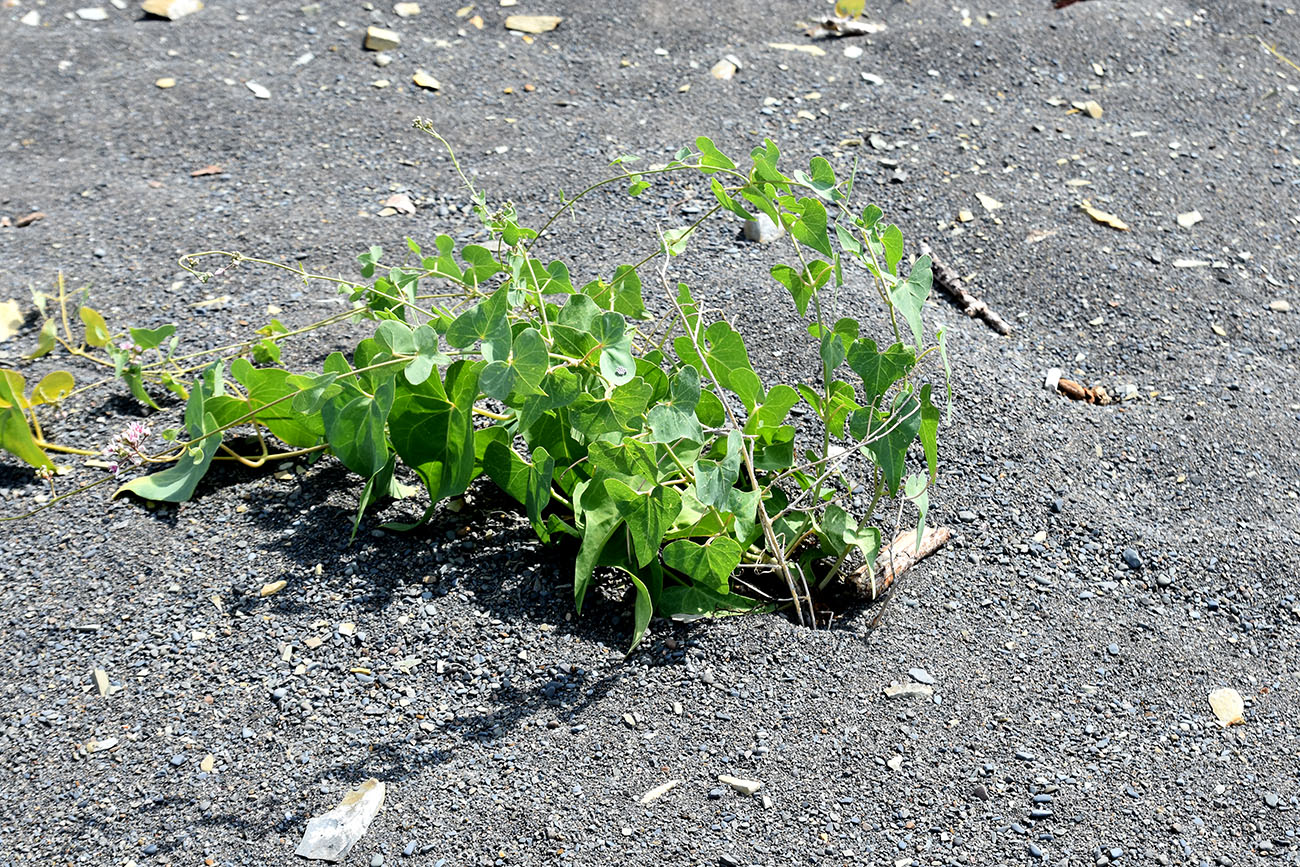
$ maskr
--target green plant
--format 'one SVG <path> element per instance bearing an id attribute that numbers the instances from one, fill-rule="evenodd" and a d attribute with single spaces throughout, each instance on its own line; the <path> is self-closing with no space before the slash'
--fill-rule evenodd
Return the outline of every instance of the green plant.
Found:
<path id="1" fill-rule="evenodd" d="M 852 178 L 842 183 L 822 157 L 788 177 L 778 166 L 779 150 L 770 140 L 753 150 L 743 171 L 705 136 L 664 165 L 640 169 L 632 156 L 613 161 L 620 174 L 586 188 L 535 230 L 523 224 L 512 205 L 490 206 L 452 158 L 489 240 L 460 249 L 444 234 L 427 251 L 409 238 L 406 261 L 392 265 L 378 246 L 358 256 L 364 283 L 334 279 L 353 303 L 347 314 L 377 322 L 348 356 L 334 351 L 317 373 L 296 373 L 278 365 L 280 341 L 345 318 L 341 315 L 292 332 L 275 321 L 246 343 L 178 357 L 172 326 L 111 336 L 101 316 L 81 304 L 85 341 L 74 345 L 63 286 L 42 328 L 36 355 L 59 345 L 89 359 L 88 346 L 106 348 L 113 371 L 146 403 L 150 381 L 185 398 L 184 431 L 170 433 L 172 448 L 143 459 L 175 463 L 118 487 L 150 500 L 187 500 L 216 456 L 250 463 L 327 450 L 363 479 L 356 521 L 382 496 L 410 497 L 398 467 L 413 470 L 430 498 L 419 527 L 442 500 L 462 494 L 483 475 L 520 503 L 539 539 L 576 539 L 574 594 L 578 611 L 602 566 L 631 584 L 636 645 L 654 612 L 667 616 L 717 615 L 792 606 L 801 623 L 817 624 L 813 598 L 858 563 L 871 574 L 882 536 L 870 522 L 886 498 L 917 508 L 919 540 L 937 467 L 939 410 L 919 372 L 936 352 L 951 405 L 943 330 L 928 336 L 922 318 L 932 273 L 924 255 L 903 275 L 904 236 L 874 205 L 851 211 Z M 788 230 L 797 262 L 772 266 L 817 348 L 819 368 L 809 382 L 766 386 L 754 368 L 741 333 L 703 309 L 685 283 L 670 284 L 667 265 L 686 250 L 695 230 L 721 210 L 747 220 L 763 213 Z M 538 244 L 557 219 L 585 196 L 616 182 L 635 198 L 659 176 L 677 171 L 705 175 L 716 204 L 693 224 L 662 232 L 656 251 L 577 287 L 563 261 L 538 258 Z M 37 466 L 51 466 L 34 408 L 74 393 L 69 373 L 50 374 L 27 396 L 21 375 L 6 370 L 0 378 L 0 447 Z M 869 277 L 892 339 L 883 349 L 844 310 L 844 265 L 857 262 Z M 845 465 L 856 453 L 868 459 L 870 505 L 855 516 L 842 504 L 852 488 Z M 650 318 L 644 301 L 645 266 L 657 256 L 668 314 Z M 250 424 L 261 442 L 260 455 L 242 456 L 221 440 L 224 431 Z M 283 266 L 211 250 L 181 260 L 201 280 L 214 276 L 197 269 L 205 257 Z M 788 415 L 801 402 L 816 429 L 799 436 Z M 909 452 L 918 441 L 923 469 L 909 473 Z M 268 435 L 289 447 L 273 455 Z M 425 120 L 416 126 L 446 144 Z"/>

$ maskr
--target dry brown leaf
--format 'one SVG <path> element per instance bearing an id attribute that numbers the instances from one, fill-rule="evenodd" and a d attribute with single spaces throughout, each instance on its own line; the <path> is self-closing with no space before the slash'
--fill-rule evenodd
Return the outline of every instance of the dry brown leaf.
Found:
<path id="1" fill-rule="evenodd" d="M 505 25 L 507 29 L 530 34 L 541 34 L 555 29 L 563 20 L 562 16 L 540 15 L 513 15 L 506 18 Z"/>
<path id="2" fill-rule="evenodd" d="M 1040 242 L 1058 233 L 1058 229 L 1037 229 L 1029 232 L 1025 239 L 1026 243 L 1035 244 Z"/>
<path id="3" fill-rule="evenodd" d="M 1111 227 L 1121 231 L 1128 231 L 1130 227 L 1122 220 L 1117 216 L 1101 210 L 1093 206 L 1087 199 L 1080 203 L 1080 207 L 1095 221 Z"/>

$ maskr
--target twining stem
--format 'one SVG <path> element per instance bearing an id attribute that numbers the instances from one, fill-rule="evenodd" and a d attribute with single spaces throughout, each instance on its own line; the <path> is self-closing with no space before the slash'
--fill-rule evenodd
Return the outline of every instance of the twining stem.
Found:
<path id="1" fill-rule="evenodd" d="M 50 451 L 61 453 L 91 456 L 99 455 L 101 452 L 60 445 L 47 442 L 41 438 L 39 430 L 36 430 L 35 444 L 44 451 Z"/>

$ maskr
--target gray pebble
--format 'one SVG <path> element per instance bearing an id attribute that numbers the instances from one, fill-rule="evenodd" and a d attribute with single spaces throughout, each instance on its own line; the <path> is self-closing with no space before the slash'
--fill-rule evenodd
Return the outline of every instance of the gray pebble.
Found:
<path id="1" fill-rule="evenodd" d="M 384 863 L 384 856 L 380 853 L 375 853 L 370 860 L 370 867 L 381 867 Z"/>
<path id="2" fill-rule="evenodd" d="M 1138 551 L 1134 548 L 1125 548 L 1122 554 L 1123 559 L 1130 569 L 1139 570 L 1143 567 L 1143 563 Z"/>
<path id="3" fill-rule="evenodd" d="M 1108 654 L 1112 656 L 1116 656 L 1120 654 L 1120 649 L 1118 645 L 1112 642 L 1107 648 Z"/>
<path id="4" fill-rule="evenodd" d="M 916 682 L 927 685 L 935 685 L 937 682 L 934 677 L 927 672 L 924 668 L 918 667 L 909 668 L 908 674 Z"/>

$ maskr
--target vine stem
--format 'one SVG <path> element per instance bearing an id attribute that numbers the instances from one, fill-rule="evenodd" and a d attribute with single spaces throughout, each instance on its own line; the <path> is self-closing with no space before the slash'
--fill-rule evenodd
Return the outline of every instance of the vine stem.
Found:
<path id="1" fill-rule="evenodd" d="M 778 542 L 774 528 L 765 508 L 760 492 L 757 505 L 757 512 L 769 548 L 776 560 L 776 566 L 783 577 L 792 596 L 800 625 L 808 625 L 803 610 L 803 605 L 785 556 L 783 546 Z M 666 256 L 660 270 L 660 278 L 666 295 L 677 312 L 688 337 L 692 342 L 710 380 L 716 383 L 717 379 L 695 332 L 691 329 L 689 320 L 669 285 L 667 274 L 668 260 Z M 742 459 L 753 490 L 761 492 L 754 466 L 754 461 L 749 443 L 742 436 Z M 742 427 L 728 397 L 719 389 L 719 399 L 733 426 L 738 430 Z M 814 617 L 809 597 L 809 616 Z M 661 237 L 665 250 L 668 242 Z M 815 628 L 815 618 L 811 625 Z"/>

